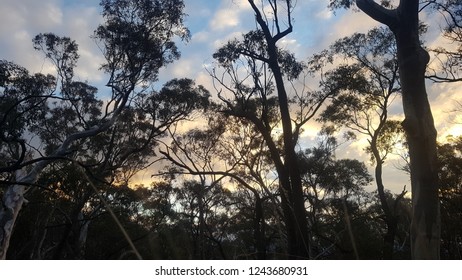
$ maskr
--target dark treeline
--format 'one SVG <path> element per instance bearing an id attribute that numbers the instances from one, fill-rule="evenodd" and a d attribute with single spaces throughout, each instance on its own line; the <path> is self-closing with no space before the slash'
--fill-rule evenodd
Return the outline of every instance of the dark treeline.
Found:
<path id="1" fill-rule="evenodd" d="M 79 56 L 77 43 L 70 38 L 47 33 L 37 35 L 31 44 L 56 67 L 56 76 L 33 73 L 9 60 L 0 60 L 0 196 L 0 259 L 423 259 L 462 259 L 462 137 L 448 138 L 445 143 L 438 144 L 425 88 L 425 79 L 440 83 L 460 83 L 462 35 L 462 5 L 457 1 L 429 1 L 401 0 L 395 8 L 389 1 L 329 1 L 332 9 L 356 7 L 385 26 L 337 40 L 328 48 L 303 61 L 278 43 L 293 32 L 294 1 L 265 0 L 266 10 L 259 1 L 247 0 L 255 16 L 256 28 L 225 44 L 210 55 L 216 61 L 209 71 L 214 88 L 208 89 L 187 78 L 169 80 L 158 90 L 154 90 L 160 69 L 181 57 L 174 41 L 190 39 L 189 31 L 183 24 L 183 0 L 102 0 L 103 22 L 92 35 L 106 59 L 101 68 L 108 78 L 104 91 L 77 79 L 74 72 Z M 428 27 L 417 19 L 420 11 L 441 14 L 446 20 L 441 32 L 456 48 L 426 49 L 421 40 Z M 398 168 L 410 176 L 411 186 L 398 193 L 390 192 L 384 167 L 392 154 L 401 156 L 404 164 Z M 364 149 L 368 162 L 335 157 L 342 142 L 358 139 L 368 139 Z M 320 127 L 316 143 L 305 147 L 301 140 L 306 127 Z M 133 184 L 135 174 L 149 167 L 153 172 L 151 185 Z M 405 121 L 390 115 L 389 108 L 397 100 L 402 100 Z M 317 89 L 308 88 L 309 79 L 317 80 Z M 427 67 L 430 53 L 439 62 Z"/>

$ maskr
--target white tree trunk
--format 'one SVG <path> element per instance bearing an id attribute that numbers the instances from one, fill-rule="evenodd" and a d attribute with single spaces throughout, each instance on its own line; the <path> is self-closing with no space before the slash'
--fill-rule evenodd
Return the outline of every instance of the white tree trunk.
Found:
<path id="1" fill-rule="evenodd" d="M 0 223 L 1 227 L 0 236 L 0 259 L 2 260 L 6 259 L 7 248 L 9 247 L 10 240 L 13 232 L 14 226 L 20 210 L 22 208 L 24 201 L 24 194 L 26 190 L 26 185 L 12 185 L 7 188 L 4 194 L 2 202 L 2 208 L 0 208 Z M 17 170 L 15 176 L 17 181 L 20 181 L 24 176 L 24 170 Z"/>
<path id="2" fill-rule="evenodd" d="M 15 178 L 16 184 L 9 186 L 3 196 L 2 204 L 0 210 L 0 260 L 6 259 L 6 255 L 10 242 L 16 220 L 24 202 L 24 195 L 28 185 L 35 184 L 41 173 L 54 159 L 44 159 L 44 160 L 37 162 L 30 171 L 26 173 L 25 167 L 16 171 Z M 77 132 L 67 137 L 51 156 L 51 158 L 57 158 L 64 157 L 67 153 L 70 146 L 73 142 L 79 139 L 91 137 L 96 135 L 106 130 L 112 126 L 125 106 L 127 98 L 124 98 L 120 106 L 114 110 L 113 116 L 106 122 L 83 131 Z"/>

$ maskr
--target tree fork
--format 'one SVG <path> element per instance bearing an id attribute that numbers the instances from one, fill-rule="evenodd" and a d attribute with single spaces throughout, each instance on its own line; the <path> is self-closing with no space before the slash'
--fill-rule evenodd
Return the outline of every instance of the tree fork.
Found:
<path id="1" fill-rule="evenodd" d="M 278 98 L 283 130 L 284 156 L 284 161 L 283 172 L 287 178 L 280 180 L 282 187 L 287 195 L 287 205 L 283 205 L 286 226 L 288 237 L 288 248 L 289 258 L 294 258 L 309 259 L 309 246 L 308 227 L 306 211 L 304 204 L 303 191 L 300 172 L 296 153 L 294 149 L 296 144 L 292 128 L 292 120 L 290 114 L 287 93 L 285 89 L 282 72 L 278 60 L 278 54 L 276 45 L 277 41 L 292 32 L 292 27 L 290 9 L 290 1 L 286 0 L 288 11 L 288 27 L 282 32 L 279 27 L 279 21 L 277 11 L 274 11 L 275 15 L 275 23 L 277 27 L 277 33 L 273 36 L 269 27 L 263 18 L 261 12 L 255 4 L 253 0 L 248 1 L 255 13 L 257 23 L 261 28 L 265 36 L 268 54 L 267 62 L 274 76 Z"/>

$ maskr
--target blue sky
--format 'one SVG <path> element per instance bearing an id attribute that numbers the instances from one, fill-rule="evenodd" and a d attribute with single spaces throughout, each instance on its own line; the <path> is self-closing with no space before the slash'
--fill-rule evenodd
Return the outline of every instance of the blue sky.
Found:
<path id="1" fill-rule="evenodd" d="M 76 74 L 79 79 L 100 87 L 105 84 L 105 77 L 99 69 L 102 59 L 99 50 L 90 36 L 101 21 L 100 8 L 97 0 L 0 0 L 1 5 L 0 16 L 0 58 L 16 62 L 33 72 L 52 72 L 51 68 L 40 54 L 33 50 L 31 40 L 37 33 L 52 32 L 62 36 L 69 36 L 79 44 L 80 58 Z M 178 43 L 183 56 L 180 60 L 161 71 L 160 82 L 173 78 L 186 77 L 195 79 L 198 84 L 202 84 L 212 91 L 211 78 L 204 69 L 213 62 L 212 55 L 215 50 L 227 41 L 254 28 L 255 24 L 253 15 L 247 0 L 185 0 L 187 18 L 185 24 L 191 31 L 192 37 L 189 43 Z M 338 11 L 334 14 L 327 9 L 327 0 L 299 0 L 293 13 L 294 21 L 294 31 L 281 42 L 282 46 L 294 51 L 299 59 L 304 59 L 326 47 L 337 39 L 355 32 L 365 32 L 370 28 L 378 24 L 362 13 L 349 11 Z M 460 135 L 462 131 L 461 125 L 452 123 L 456 115 L 450 113 L 456 100 L 462 100 L 458 85 L 428 85 L 428 91 L 441 140 L 448 134 Z M 396 192 L 400 191 L 404 184 L 410 185 L 407 179 L 395 171 L 391 161 L 387 171 L 390 188 Z M 362 143 L 351 143 L 338 155 L 356 157 L 362 160 L 367 160 L 362 151 Z M 437 36 L 438 24 L 433 24 L 426 39 L 428 45 L 439 45 L 443 40 Z M 312 142 L 319 125 L 311 123 L 303 140 L 306 144 Z M 402 118 L 399 101 L 393 108 L 396 118 Z M 421 19 L 436 23 L 437 17 L 423 14 Z M 309 86 L 316 89 L 316 83 Z"/>
<path id="2" fill-rule="evenodd" d="M 100 10 L 97 0 L 1 0 L 2 6 L 0 13 L 0 56 L 25 66 L 32 71 L 45 71 L 40 62 L 40 54 L 32 52 L 31 38 L 38 33 L 53 32 L 59 35 L 72 37 L 79 44 L 81 55 L 77 71 L 80 77 L 91 82 L 97 82 L 103 78 L 97 67 L 102 62 L 99 51 L 90 37 L 93 31 L 101 21 Z M 199 73 L 203 71 L 203 65 L 211 62 L 213 53 L 217 48 L 228 40 L 250 30 L 255 27 L 252 12 L 246 0 L 185 0 L 187 17 L 185 23 L 191 31 L 193 39 L 187 44 L 179 43 L 183 55 L 180 61 L 169 67 L 163 74 L 166 78 L 183 74 L 193 78 L 200 77 Z M 294 11 L 294 32 L 282 42 L 294 51 L 303 60 L 315 51 L 319 51 L 340 36 L 344 36 L 356 31 L 366 31 L 374 22 L 358 12 L 352 16 L 345 16 L 345 12 L 338 12 L 335 17 L 327 8 L 327 1 L 298 1 L 297 7 Z"/>

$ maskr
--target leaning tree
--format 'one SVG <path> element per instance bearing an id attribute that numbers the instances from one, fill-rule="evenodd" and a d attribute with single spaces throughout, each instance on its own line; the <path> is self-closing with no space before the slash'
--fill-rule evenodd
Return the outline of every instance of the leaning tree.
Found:
<path id="1" fill-rule="evenodd" d="M 183 11 L 184 5 L 182 0 L 137 0 L 133 1 L 113 0 L 101 0 L 104 22 L 95 30 L 94 37 L 102 51 L 105 61 L 101 68 L 107 75 L 108 95 L 100 113 L 97 112 L 103 103 L 96 95 L 97 89 L 82 82 L 75 82 L 74 71 L 78 57 L 78 45 L 69 38 L 57 36 L 53 34 L 41 34 L 34 38 L 34 47 L 42 51 L 55 67 L 57 76 L 36 74 L 31 76 L 25 69 L 12 63 L 1 61 L 0 65 L 1 123 L 2 132 L 0 146 L 1 153 L 7 155 L 8 160 L 0 165 L 2 185 L 6 185 L 0 210 L 0 259 L 6 258 L 6 254 L 17 217 L 25 201 L 24 195 L 28 189 L 35 186 L 40 175 L 51 162 L 62 159 L 69 160 L 76 149 L 84 149 L 82 142 L 86 139 L 96 136 L 112 128 L 135 97 L 157 80 L 159 69 L 178 58 L 180 54 L 173 40 L 176 36 L 186 40 L 189 36 L 189 32 L 183 25 Z M 32 127 L 37 127 L 38 120 L 59 115 L 52 113 L 58 111 L 67 115 L 72 114 L 75 118 L 75 123 L 65 125 L 58 131 L 64 134 L 45 150 L 33 146 L 33 142 L 27 140 L 33 132 Z M 41 131 L 46 134 L 47 127 L 40 127 Z"/>

